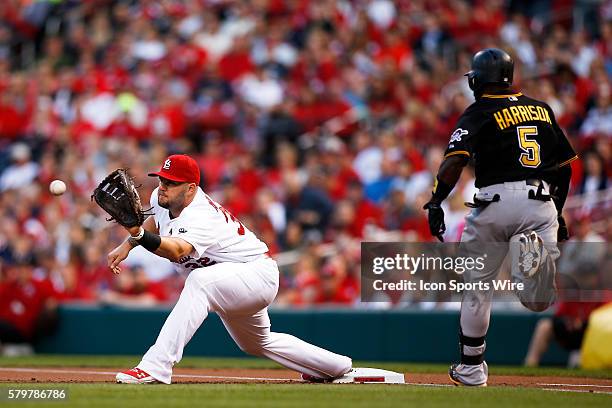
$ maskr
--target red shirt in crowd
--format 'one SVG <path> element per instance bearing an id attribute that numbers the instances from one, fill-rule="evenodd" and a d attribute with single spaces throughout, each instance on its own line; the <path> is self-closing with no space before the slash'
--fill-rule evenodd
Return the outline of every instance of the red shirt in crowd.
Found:
<path id="1" fill-rule="evenodd" d="M 47 301 L 56 298 L 56 294 L 49 280 L 37 280 L 31 279 L 24 284 L 17 281 L 7 282 L 0 282 L 0 320 L 8 322 L 17 328 L 22 335 L 27 338 L 32 336 L 36 320 L 39 315 L 44 308 Z"/>
<path id="2" fill-rule="evenodd" d="M 583 321 L 587 321 L 591 313 L 596 309 L 605 304 L 601 302 L 559 302 L 557 305 L 557 309 L 555 312 L 555 316 L 560 317 L 575 319 Z"/>

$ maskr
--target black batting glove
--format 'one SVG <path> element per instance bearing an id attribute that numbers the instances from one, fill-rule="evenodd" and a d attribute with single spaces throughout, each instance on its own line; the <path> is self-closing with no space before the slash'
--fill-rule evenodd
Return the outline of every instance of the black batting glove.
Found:
<path id="1" fill-rule="evenodd" d="M 565 221 L 562 215 L 559 215 L 557 219 L 559 224 L 557 236 L 557 242 L 561 242 L 565 241 L 569 239 L 569 232 Z"/>
<path id="2" fill-rule="evenodd" d="M 442 242 L 444 242 L 443 235 L 446 230 L 446 227 L 444 221 L 444 212 L 442 208 L 440 203 L 430 201 L 424 205 L 423 209 L 428 210 L 428 221 L 431 234 L 436 237 Z"/>

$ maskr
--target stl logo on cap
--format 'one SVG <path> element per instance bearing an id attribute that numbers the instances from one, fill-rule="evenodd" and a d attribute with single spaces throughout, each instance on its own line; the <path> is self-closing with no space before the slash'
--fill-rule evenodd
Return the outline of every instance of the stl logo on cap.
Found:
<path id="1" fill-rule="evenodd" d="M 173 154 L 175 155 L 168 156 L 162 165 L 159 171 L 147 174 L 152 177 L 155 176 L 161 177 L 169 180 L 183 183 L 184 182 L 199 184 L 200 182 L 200 170 L 196 161 L 192 158 L 183 154 Z"/>

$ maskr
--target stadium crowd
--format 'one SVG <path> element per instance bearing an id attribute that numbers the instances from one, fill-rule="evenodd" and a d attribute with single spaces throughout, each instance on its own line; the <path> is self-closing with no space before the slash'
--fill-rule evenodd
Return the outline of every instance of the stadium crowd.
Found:
<path id="1" fill-rule="evenodd" d="M 122 229 L 110 223 L 89 197 L 96 184 L 113 169 L 126 166 L 141 186 L 140 193 L 145 203 L 158 182 L 145 175 L 171 153 L 189 153 L 199 162 L 203 176 L 202 187 L 266 242 L 281 264 L 283 277 L 277 305 L 355 304 L 359 300 L 359 242 L 380 240 L 431 241 L 423 206 L 431 192 L 432 181 L 457 118 L 473 99 L 464 76 L 473 53 L 485 45 L 507 49 L 516 61 L 515 89 L 548 102 L 582 159 L 573 163 L 572 194 L 568 203 L 568 220 L 580 219 L 581 238 L 612 240 L 609 187 L 612 165 L 612 1 L 391 0 L 236 0 L 87 0 L 3 0 L 0 10 L 0 312 L 0 321 L 49 306 L 50 300 L 144 305 L 175 300 L 183 283 L 168 264 L 136 251 L 116 279 L 106 267 L 106 254 L 126 236 Z M 457 241 L 474 189 L 471 174 L 466 171 L 446 209 L 447 241 Z M 59 198 L 48 194 L 48 182 L 57 178 L 67 181 L 69 191 Z M 5 305 L 9 292 L 21 302 Z M 31 336 L 36 319 L 22 331 Z"/>

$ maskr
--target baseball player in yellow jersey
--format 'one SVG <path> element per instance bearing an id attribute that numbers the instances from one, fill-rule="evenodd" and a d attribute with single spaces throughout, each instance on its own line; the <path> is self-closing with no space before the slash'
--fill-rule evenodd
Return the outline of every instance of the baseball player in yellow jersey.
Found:
<path id="1" fill-rule="evenodd" d="M 522 303 L 531 310 L 542 311 L 555 300 L 554 276 L 555 272 L 554 260 L 560 255 L 555 242 L 568 239 L 568 232 L 561 214 L 568 193 L 571 174 L 570 163 L 578 157 L 557 123 L 550 106 L 511 89 L 514 65 L 512 58 L 504 50 L 489 48 L 474 54 L 472 68 L 466 75 L 476 100 L 461 116 L 452 135 L 437 176 L 431 199 L 424 207 L 428 212 L 430 232 L 441 240 L 445 231 L 444 216 L 441 204 L 453 189 L 465 165 L 472 159 L 475 167 L 476 186 L 479 190 L 474 199 L 473 209 L 467 217 L 461 239 L 462 247 L 471 250 L 486 247 L 482 244 L 511 242 L 512 268 L 513 281 L 524 284 L 525 290 L 515 292 Z M 451 366 L 449 373 L 451 380 L 457 385 L 484 386 L 488 381 L 488 368 L 483 356 L 486 348 L 485 338 L 489 325 L 492 291 L 465 291 L 463 295 L 460 324 L 461 363 Z M 490 281 L 496 277 L 507 250 L 490 257 L 486 270 L 477 273 L 473 271 L 464 274 L 465 281 Z"/>

